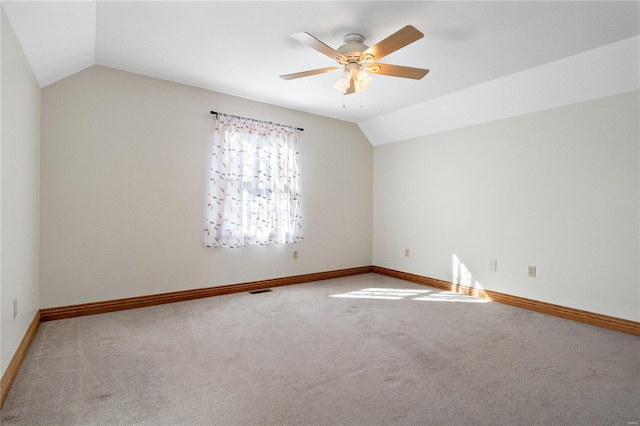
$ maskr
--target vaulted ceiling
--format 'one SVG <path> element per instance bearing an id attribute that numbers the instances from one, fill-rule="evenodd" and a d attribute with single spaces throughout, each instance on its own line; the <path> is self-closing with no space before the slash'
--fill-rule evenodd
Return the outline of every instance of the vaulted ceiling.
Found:
<path id="1" fill-rule="evenodd" d="M 493 2 L 477 1 L 337 1 L 195 1 L 3 1 L 2 5 L 40 84 L 44 87 L 94 64 L 150 76 L 357 123 L 365 130 L 378 120 L 403 110 L 410 115 L 413 108 L 570 57 L 634 37 L 640 33 L 638 1 L 497 1 Z M 306 31 L 333 48 L 339 47 L 346 33 L 359 33 L 366 37 L 365 44 L 373 45 L 410 23 L 425 34 L 423 38 L 388 56 L 381 62 L 430 69 L 430 73 L 420 81 L 377 75 L 367 92 L 345 96 L 333 88 L 338 73 L 329 73 L 288 81 L 280 79 L 279 75 L 337 65 L 331 59 L 289 37 L 293 33 Z M 532 71 L 520 84 L 535 83 L 538 75 Z"/>

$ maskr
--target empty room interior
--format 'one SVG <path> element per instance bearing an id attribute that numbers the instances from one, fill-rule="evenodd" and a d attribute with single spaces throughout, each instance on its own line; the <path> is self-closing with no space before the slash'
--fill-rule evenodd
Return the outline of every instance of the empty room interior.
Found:
<path id="1" fill-rule="evenodd" d="M 1 421 L 7 425 L 64 424 L 280 425 L 385 424 L 639 424 L 640 408 L 640 1 L 257 1 L 1 1 L 0 280 Z"/>

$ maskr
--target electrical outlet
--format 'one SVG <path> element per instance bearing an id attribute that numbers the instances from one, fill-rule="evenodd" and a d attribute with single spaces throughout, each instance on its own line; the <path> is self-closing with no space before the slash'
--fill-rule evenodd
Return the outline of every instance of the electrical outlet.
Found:
<path id="1" fill-rule="evenodd" d="M 405 257 L 410 257 L 410 251 L 407 247 L 405 250 Z"/>
<path id="2" fill-rule="evenodd" d="M 534 266 L 528 266 L 528 277 L 536 277 L 536 267 Z"/>
<path id="3" fill-rule="evenodd" d="M 18 300 L 16 297 L 13 301 L 13 318 L 16 318 L 18 313 Z"/>
<path id="4" fill-rule="evenodd" d="M 293 251 L 293 259 L 296 260 L 298 259 L 298 251 Z"/>

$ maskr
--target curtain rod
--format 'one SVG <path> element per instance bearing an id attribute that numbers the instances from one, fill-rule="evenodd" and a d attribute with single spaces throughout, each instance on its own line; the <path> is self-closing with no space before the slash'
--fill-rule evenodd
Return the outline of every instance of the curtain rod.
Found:
<path id="1" fill-rule="evenodd" d="M 304 131 L 304 128 L 295 127 L 293 128 L 300 131 Z M 218 115 L 218 112 L 214 111 L 210 111 L 210 113 L 214 115 Z M 274 123 L 271 124 L 276 124 L 282 126 L 288 127 L 292 127 L 294 126 L 290 126 Z M 241 118 L 246 118 L 244 117 L 238 117 Z M 256 121 L 260 121 L 262 120 L 258 120 Z"/>

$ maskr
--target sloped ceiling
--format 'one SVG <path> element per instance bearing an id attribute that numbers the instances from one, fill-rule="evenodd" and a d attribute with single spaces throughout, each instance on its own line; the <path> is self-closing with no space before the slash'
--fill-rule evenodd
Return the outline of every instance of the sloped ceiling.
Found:
<path id="1" fill-rule="evenodd" d="M 195 1 L 2 1 L 2 6 L 42 87 L 96 64 L 358 123 L 374 145 L 446 129 L 439 125 L 452 114 L 464 114 L 451 106 L 469 101 L 475 108 L 483 97 L 506 89 L 522 97 L 510 101 L 528 103 L 526 87 L 537 88 L 541 80 L 553 86 L 553 101 L 545 108 L 562 104 L 561 79 L 596 81 L 604 93 L 637 89 L 638 35 L 640 31 L 640 10 L 638 1 L 498 1 L 494 2 L 382 1 L 348 2 L 312 1 Z M 371 46 L 409 23 L 424 33 L 425 37 L 390 55 L 381 62 L 431 69 L 430 73 L 420 81 L 376 75 L 369 91 L 344 97 L 332 87 L 337 76 L 334 72 L 285 82 L 279 75 L 336 65 L 331 59 L 289 37 L 292 33 L 306 31 L 336 49 L 346 33 L 362 33 Z M 595 60 L 620 60 L 630 84 L 609 89 L 610 76 L 595 62 L 587 79 L 576 65 L 558 66 L 567 58 L 585 54 L 596 49 Z M 606 47 L 616 43 L 628 43 L 623 58 Z M 407 134 L 397 124 L 399 116 L 413 127 Z M 564 71 L 548 77 L 547 65 Z M 453 128 L 471 123 L 454 119 Z M 486 119 L 500 119 L 498 111 Z"/>

